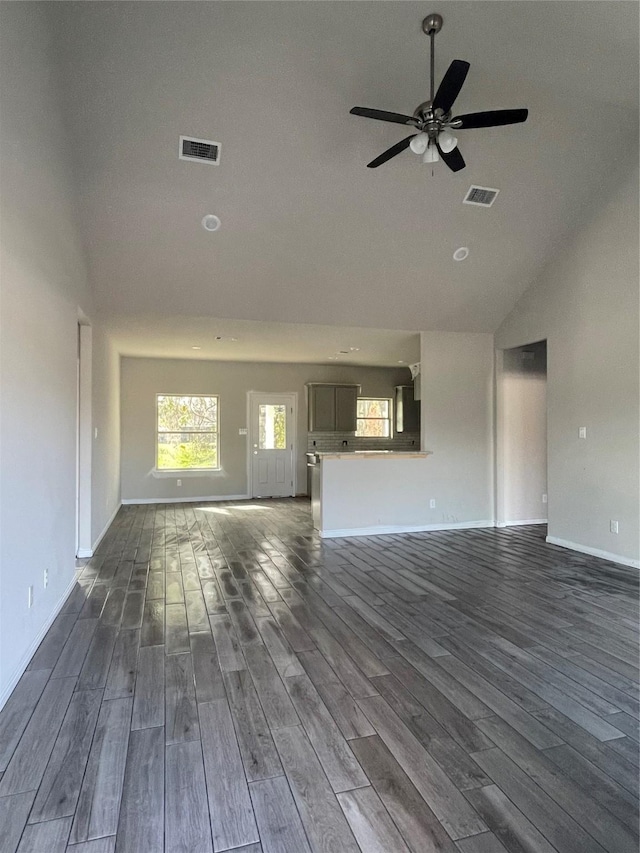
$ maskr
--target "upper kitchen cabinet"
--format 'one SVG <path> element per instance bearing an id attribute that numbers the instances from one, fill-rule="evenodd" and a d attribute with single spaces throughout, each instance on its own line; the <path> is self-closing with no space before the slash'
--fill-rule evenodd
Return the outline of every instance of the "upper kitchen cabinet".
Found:
<path id="1" fill-rule="evenodd" d="M 340 385 L 316 384 L 310 383 L 308 387 L 308 428 L 310 432 L 355 432 L 357 425 L 357 400 L 360 386 L 354 385 Z"/>
<path id="2" fill-rule="evenodd" d="M 420 401 L 414 397 L 414 385 L 396 386 L 396 404 L 395 408 L 396 418 L 396 433 L 420 432 Z"/>
<path id="3" fill-rule="evenodd" d="M 357 401 L 359 390 L 359 386 L 335 386 L 335 430 L 339 432 L 355 432 L 357 428 Z"/>

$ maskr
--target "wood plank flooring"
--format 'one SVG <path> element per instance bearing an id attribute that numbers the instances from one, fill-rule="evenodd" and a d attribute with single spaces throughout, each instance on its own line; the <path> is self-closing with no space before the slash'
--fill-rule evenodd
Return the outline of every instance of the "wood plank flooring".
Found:
<path id="1" fill-rule="evenodd" d="M 322 540 L 314 533 L 306 499 L 123 507 L 93 558 L 82 566 L 76 586 L 0 716 L 0 853 L 305 853 L 638 853 L 638 571 L 548 545 L 541 526 Z"/>

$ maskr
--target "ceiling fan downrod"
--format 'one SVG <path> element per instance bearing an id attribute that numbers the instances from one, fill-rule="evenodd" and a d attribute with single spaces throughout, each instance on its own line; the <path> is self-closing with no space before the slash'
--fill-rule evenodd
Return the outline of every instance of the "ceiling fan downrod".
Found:
<path id="1" fill-rule="evenodd" d="M 443 19 L 441 15 L 434 13 L 429 15 L 423 20 L 422 25 L 423 32 L 430 37 L 430 101 L 433 102 L 435 91 L 434 85 L 435 71 L 435 54 L 434 50 L 435 36 L 442 29 L 443 23 Z"/>

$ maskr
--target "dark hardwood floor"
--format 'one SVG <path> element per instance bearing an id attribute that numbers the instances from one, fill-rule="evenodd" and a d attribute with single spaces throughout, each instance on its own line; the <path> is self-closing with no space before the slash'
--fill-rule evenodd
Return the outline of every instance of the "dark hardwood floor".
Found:
<path id="1" fill-rule="evenodd" d="M 307 500 L 123 507 L 94 557 L 84 566 L 75 588 L 0 716 L 0 853 L 202 853 L 231 850 L 240 853 L 622 853 L 638 852 L 638 571 L 545 544 L 543 527 L 414 534 L 322 541 L 313 533 Z"/>

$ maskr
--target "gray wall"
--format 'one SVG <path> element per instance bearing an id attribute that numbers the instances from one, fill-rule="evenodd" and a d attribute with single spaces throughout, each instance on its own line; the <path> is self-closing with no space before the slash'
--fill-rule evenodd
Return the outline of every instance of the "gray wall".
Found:
<path id="1" fill-rule="evenodd" d="M 436 500 L 436 508 L 428 510 L 424 523 L 492 525 L 494 517 L 493 496 L 493 392 L 494 370 L 492 335 L 487 334 L 423 332 L 421 336 L 421 424 L 423 448 L 433 452 L 428 465 L 431 486 L 430 499 Z"/>
<path id="2" fill-rule="evenodd" d="M 92 310 L 83 255 L 75 223 L 73 190 L 65 136 L 58 107 L 59 93 L 51 52 L 46 3 L 1 3 L 0 8 L 1 161 L 0 246 L 2 305 L 0 336 L 1 375 L 0 432 L 0 705 L 33 652 L 38 639 L 55 613 L 75 575 L 76 388 L 77 324 L 79 307 L 91 320 Z M 112 460 L 102 465 L 116 469 L 108 491 L 101 493 L 105 478 L 94 487 L 93 535 L 97 535 L 118 503 L 117 466 Z M 107 369 L 93 382 L 96 399 L 104 397 L 109 373 Z M 28 587 L 34 586 L 34 605 L 27 609 Z M 48 588 L 43 588 L 44 569 L 49 573 Z"/>
<path id="3" fill-rule="evenodd" d="M 638 171 L 636 167 L 609 196 L 602 194 L 598 208 L 562 248 L 558 256 L 523 297 L 495 334 L 496 347 L 507 348 L 546 338 L 547 344 L 549 537 L 632 561 L 639 559 L 639 366 Z M 610 519 L 619 520 L 619 535 L 609 533 Z M 578 439 L 579 426 L 587 426 L 587 440 Z"/>
<path id="4" fill-rule="evenodd" d="M 297 454 L 297 493 L 306 493 L 307 410 L 305 382 L 351 382 L 361 384 L 363 396 L 392 396 L 395 385 L 408 382 L 409 368 L 390 369 L 337 366 L 281 364 L 123 358 L 121 364 L 121 467 L 122 499 L 131 501 L 156 499 L 199 498 L 247 494 L 247 436 L 239 435 L 237 430 L 247 427 L 247 391 L 258 391 L 279 393 L 298 392 Z M 155 470 L 155 417 L 156 393 L 217 394 L 220 398 L 220 452 L 222 471 L 202 474 L 159 475 Z M 182 488 L 175 483 L 178 475 L 182 481 Z"/>
<path id="5" fill-rule="evenodd" d="M 499 523 L 538 522 L 547 520 L 547 504 L 542 500 L 547 491 L 547 428 L 546 397 L 546 342 L 542 341 L 527 346 L 503 351 L 499 356 L 496 380 L 497 388 L 496 434 L 498 455 L 497 504 L 497 519 Z M 530 358 L 522 358 L 525 353 Z"/>

